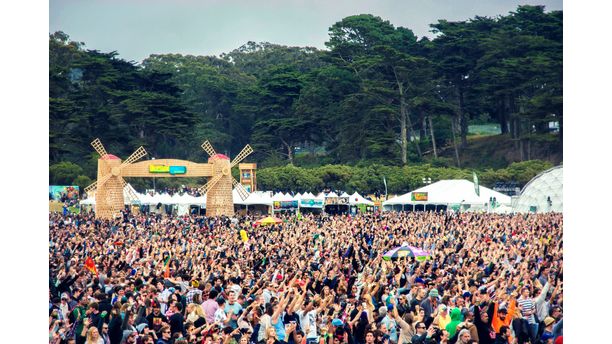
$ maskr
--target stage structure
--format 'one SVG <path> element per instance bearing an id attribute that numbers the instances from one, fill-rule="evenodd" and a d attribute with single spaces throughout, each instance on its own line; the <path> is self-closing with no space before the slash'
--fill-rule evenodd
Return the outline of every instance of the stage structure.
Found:
<path id="1" fill-rule="evenodd" d="M 133 154 L 124 161 L 113 155 L 107 153 L 99 139 L 95 139 L 91 144 L 99 155 L 97 181 L 84 189 L 88 193 L 95 191 L 96 208 L 95 213 L 97 218 L 114 219 L 124 207 L 123 189 L 126 184 L 124 177 L 136 177 L 155 178 L 166 177 L 172 178 L 183 177 L 205 177 L 209 178 L 208 182 L 199 189 L 202 194 L 207 194 L 206 211 L 206 216 L 232 216 L 234 212 L 232 193 L 232 185 L 244 201 L 250 194 L 231 176 L 231 169 L 237 165 L 254 151 L 247 144 L 233 161 L 223 154 L 217 154 L 210 143 L 206 140 L 201 146 L 210 156 L 207 163 L 197 163 L 189 161 L 176 159 L 159 159 L 136 162 L 147 154 L 143 147 L 138 148 Z"/>

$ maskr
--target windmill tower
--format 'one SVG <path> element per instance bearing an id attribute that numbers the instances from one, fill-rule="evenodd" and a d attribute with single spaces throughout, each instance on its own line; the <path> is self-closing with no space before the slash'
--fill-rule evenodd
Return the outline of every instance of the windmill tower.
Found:
<path id="1" fill-rule="evenodd" d="M 88 193 L 95 191 L 96 211 L 96 218 L 112 219 L 123 209 L 124 203 L 124 198 L 123 191 L 126 184 L 125 180 L 120 176 L 123 169 L 148 154 L 141 145 L 129 158 L 122 162 L 121 159 L 111 154 L 108 154 L 99 139 L 95 139 L 91 144 L 101 157 L 98 160 L 98 166 L 97 181 L 88 186 L 83 190 Z M 128 188 L 128 192 L 133 192 Z"/>
<path id="2" fill-rule="evenodd" d="M 223 154 L 217 154 L 208 140 L 202 144 L 202 148 L 210 155 L 208 163 L 212 165 L 212 176 L 208 182 L 199 191 L 207 194 L 206 208 L 206 216 L 210 217 L 223 215 L 230 216 L 234 216 L 234 208 L 232 192 L 234 186 L 243 200 L 247 198 L 249 194 L 240 183 L 235 180 L 231 174 L 231 169 L 253 152 L 252 148 L 247 144 L 233 161 Z"/>

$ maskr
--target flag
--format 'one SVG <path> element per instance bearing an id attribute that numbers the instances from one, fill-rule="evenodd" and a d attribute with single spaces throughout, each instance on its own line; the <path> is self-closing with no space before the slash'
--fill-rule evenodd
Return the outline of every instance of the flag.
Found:
<path id="1" fill-rule="evenodd" d="M 91 257 L 87 257 L 87 258 L 85 261 L 84 267 L 97 276 L 98 276 L 98 273 L 96 267 L 92 258 Z"/>
<path id="2" fill-rule="evenodd" d="M 164 274 L 164 278 L 169 278 L 170 276 L 170 255 L 168 255 L 164 263 L 165 269 Z"/>
<path id="3" fill-rule="evenodd" d="M 387 185 L 385 176 L 383 176 L 383 180 L 385 188 L 385 200 L 387 200 Z"/>
<path id="4" fill-rule="evenodd" d="M 247 242 L 248 240 L 248 236 L 247 232 L 243 229 L 240 230 L 240 235 L 243 242 Z"/>
<path id="5" fill-rule="evenodd" d="M 473 172 L 473 178 L 475 190 L 475 193 L 478 195 L 476 196 L 480 196 L 479 185 L 479 181 L 477 176 L 475 172 Z"/>

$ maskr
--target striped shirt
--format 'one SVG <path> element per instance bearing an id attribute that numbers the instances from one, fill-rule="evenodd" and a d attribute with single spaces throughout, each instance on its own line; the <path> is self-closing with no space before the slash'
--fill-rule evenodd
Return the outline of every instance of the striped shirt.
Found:
<path id="1" fill-rule="evenodd" d="M 529 324 L 536 324 L 536 322 L 535 317 L 533 313 L 535 312 L 535 305 L 534 301 L 530 298 L 521 298 L 517 300 L 517 302 L 519 307 L 523 313 L 528 312 L 526 313 L 531 313 L 533 314 L 527 316 L 523 315 L 523 318 L 527 320 Z"/>

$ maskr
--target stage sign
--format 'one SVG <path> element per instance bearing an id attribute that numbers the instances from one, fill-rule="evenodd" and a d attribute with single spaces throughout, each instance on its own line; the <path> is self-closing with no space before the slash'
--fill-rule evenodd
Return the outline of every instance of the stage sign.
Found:
<path id="1" fill-rule="evenodd" d="M 412 192 L 411 195 L 411 201 L 427 201 L 428 199 L 428 193 L 426 192 Z"/>
<path id="2" fill-rule="evenodd" d="M 185 174 L 186 172 L 186 166 L 177 166 L 157 165 L 149 165 L 149 172 L 152 173 L 168 173 L 172 175 L 181 174 Z"/>

